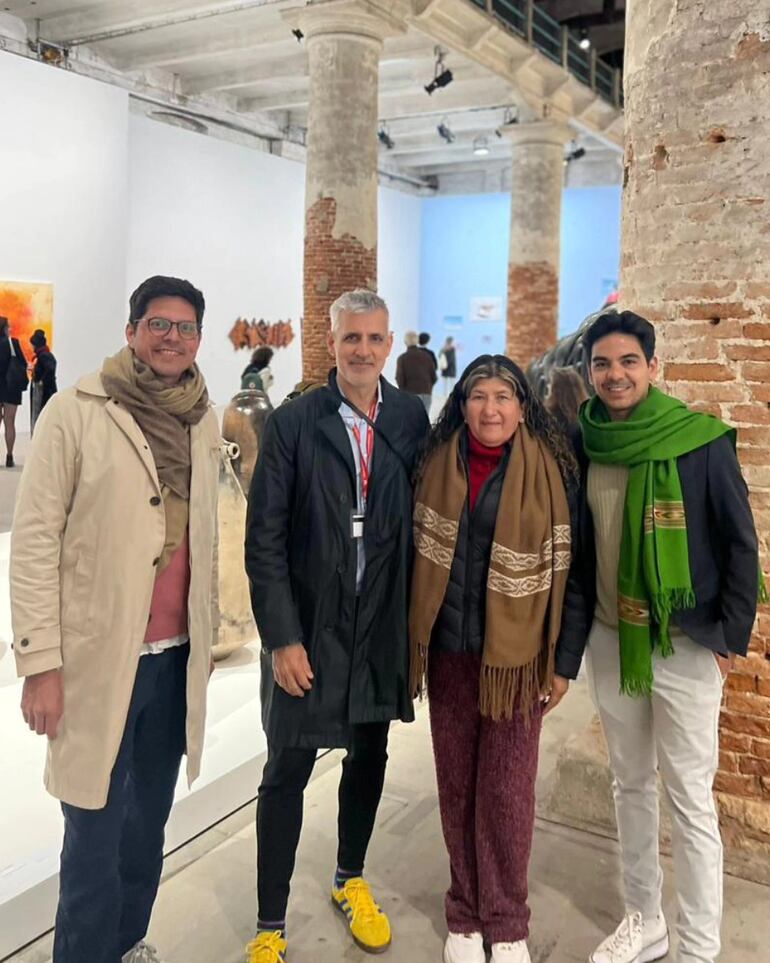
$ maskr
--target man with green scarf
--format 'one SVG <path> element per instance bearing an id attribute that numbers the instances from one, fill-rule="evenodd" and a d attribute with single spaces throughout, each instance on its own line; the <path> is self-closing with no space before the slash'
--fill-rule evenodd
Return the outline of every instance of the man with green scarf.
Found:
<path id="1" fill-rule="evenodd" d="M 661 907 L 662 876 L 658 854 L 658 770 L 671 813 L 678 905 L 678 963 L 714 963 L 719 953 L 722 904 L 722 847 L 712 789 L 718 759 L 718 725 L 723 683 L 736 656 L 746 654 L 755 617 L 760 583 L 756 534 L 747 492 L 735 452 L 735 431 L 718 419 L 692 410 L 652 385 L 658 371 L 653 325 L 634 313 L 610 311 L 600 316 L 583 337 L 596 395 L 581 408 L 582 458 L 585 482 L 578 563 L 584 575 L 585 612 L 567 613 L 564 643 L 578 659 L 586 636 L 590 685 L 609 745 L 627 912 L 619 927 L 590 955 L 591 963 L 639 963 L 659 959 L 669 952 L 668 928 Z"/>
<path id="2" fill-rule="evenodd" d="M 188 280 L 158 276 L 147 279 L 131 296 L 125 346 L 91 374 L 52 398 L 41 414 L 19 488 L 12 531 L 10 577 L 14 646 L 18 675 L 24 677 L 21 711 L 28 728 L 47 739 L 46 789 L 62 803 L 64 831 L 53 954 L 53 963 L 160 963 L 156 950 L 145 939 L 162 868 L 164 829 L 171 807 L 182 755 L 186 754 L 188 782 L 199 774 L 213 626 L 217 605 L 214 577 L 220 436 L 203 377 L 195 363 L 202 332 L 204 297 Z"/>

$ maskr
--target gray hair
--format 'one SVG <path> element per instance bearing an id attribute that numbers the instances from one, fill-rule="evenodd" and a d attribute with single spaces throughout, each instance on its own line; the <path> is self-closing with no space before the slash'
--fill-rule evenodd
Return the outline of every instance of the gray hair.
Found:
<path id="1" fill-rule="evenodd" d="M 379 310 L 383 310 L 388 313 L 388 309 L 385 301 L 373 291 L 366 289 L 356 289 L 342 294 L 333 302 L 330 308 L 330 313 L 333 333 L 338 330 L 340 318 L 344 313 L 359 314 L 366 314 Z"/>
<path id="2" fill-rule="evenodd" d="M 418 336 L 417 332 L 413 331 L 407 331 L 404 336 L 404 342 L 407 347 L 416 346 L 418 345 Z"/>

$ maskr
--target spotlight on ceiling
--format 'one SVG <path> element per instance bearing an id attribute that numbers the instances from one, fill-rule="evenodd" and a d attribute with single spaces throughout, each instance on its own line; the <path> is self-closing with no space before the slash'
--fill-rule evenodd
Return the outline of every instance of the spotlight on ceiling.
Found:
<path id="1" fill-rule="evenodd" d="M 489 155 L 490 151 L 486 137 L 478 137 L 473 140 L 473 154 L 477 156 L 485 156 Z"/>
<path id="2" fill-rule="evenodd" d="M 377 134 L 378 140 L 387 150 L 391 150 L 396 144 L 390 136 L 387 125 L 381 124 Z"/>
<path id="3" fill-rule="evenodd" d="M 434 77 L 432 81 L 424 87 L 425 91 L 430 95 L 437 89 L 445 87 L 451 83 L 453 79 L 452 72 L 444 66 L 444 60 L 446 53 L 438 46 L 435 48 L 436 62 L 434 69 Z"/>
<path id="4" fill-rule="evenodd" d="M 564 156 L 564 164 L 566 166 L 572 162 L 580 159 L 585 156 L 586 152 L 585 148 L 573 146 L 571 150 Z"/>
<path id="5" fill-rule="evenodd" d="M 304 35 L 300 28 L 295 28 L 297 29 L 292 30 L 292 34 L 297 40 L 299 42 L 303 41 Z"/>
<path id="6" fill-rule="evenodd" d="M 580 33 L 580 37 L 579 44 L 580 48 L 585 51 L 589 50 L 591 46 L 591 41 L 586 28 L 583 28 Z"/>
<path id="7" fill-rule="evenodd" d="M 441 138 L 447 143 L 453 143 L 456 137 L 450 129 L 446 120 L 442 120 L 437 127 L 437 131 Z"/>

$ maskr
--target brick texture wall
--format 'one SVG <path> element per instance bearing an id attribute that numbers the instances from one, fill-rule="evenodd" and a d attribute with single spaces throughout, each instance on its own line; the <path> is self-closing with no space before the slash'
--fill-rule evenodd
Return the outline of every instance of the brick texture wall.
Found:
<path id="1" fill-rule="evenodd" d="M 534 359 L 556 344 L 559 290 L 558 276 L 551 264 L 543 262 L 520 265 L 509 264 L 506 341 L 506 354 L 524 368 Z"/>
<path id="2" fill-rule="evenodd" d="M 304 315 L 302 333 L 303 379 L 325 379 L 333 362 L 327 347 L 327 336 L 330 326 L 329 308 L 333 301 L 346 291 L 357 288 L 376 289 L 377 250 L 364 247 L 360 241 L 347 234 L 339 238 L 333 236 L 336 213 L 336 201 L 332 198 L 321 198 L 306 213 L 304 252 Z"/>
<path id="3" fill-rule="evenodd" d="M 659 0 L 639 0 L 630 11 L 626 65 L 626 148 L 621 280 L 621 305 L 638 311 L 657 324 L 663 388 L 696 408 L 717 414 L 738 428 L 738 448 L 758 529 L 763 569 L 770 563 L 770 192 L 770 167 L 766 158 L 770 132 L 770 35 L 750 0 L 733 0 L 728 10 L 665 1 L 670 13 L 663 15 Z M 726 687 L 721 723 L 721 757 L 716 784 L 729 856 L 735 870 L 770 881 L 770 613 L 765 607 L 759 615 L 748 658 L 739 662 Z"/>

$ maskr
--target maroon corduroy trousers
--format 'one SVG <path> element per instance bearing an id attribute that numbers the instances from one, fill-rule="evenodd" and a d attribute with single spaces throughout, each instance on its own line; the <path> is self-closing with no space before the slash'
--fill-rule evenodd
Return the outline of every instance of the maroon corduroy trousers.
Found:
<path id="1" fill-rule="evenodd" d="M 450 653 L 431 647 L 428 671 L 429 708 L 443 832 L 450 860 L 451 884 L 444 901 L 449 932 L 459 933 L 481 932 L 488 942 L 515 942 L 528 937 L 528 867 L 534 827 L 534 792 L 542 714 L 539 702 L 527 725 L 519 712 L 512 720 L 494 721 L 479 714 L 479 690 L 480 658 L 472 655 Z"/>

